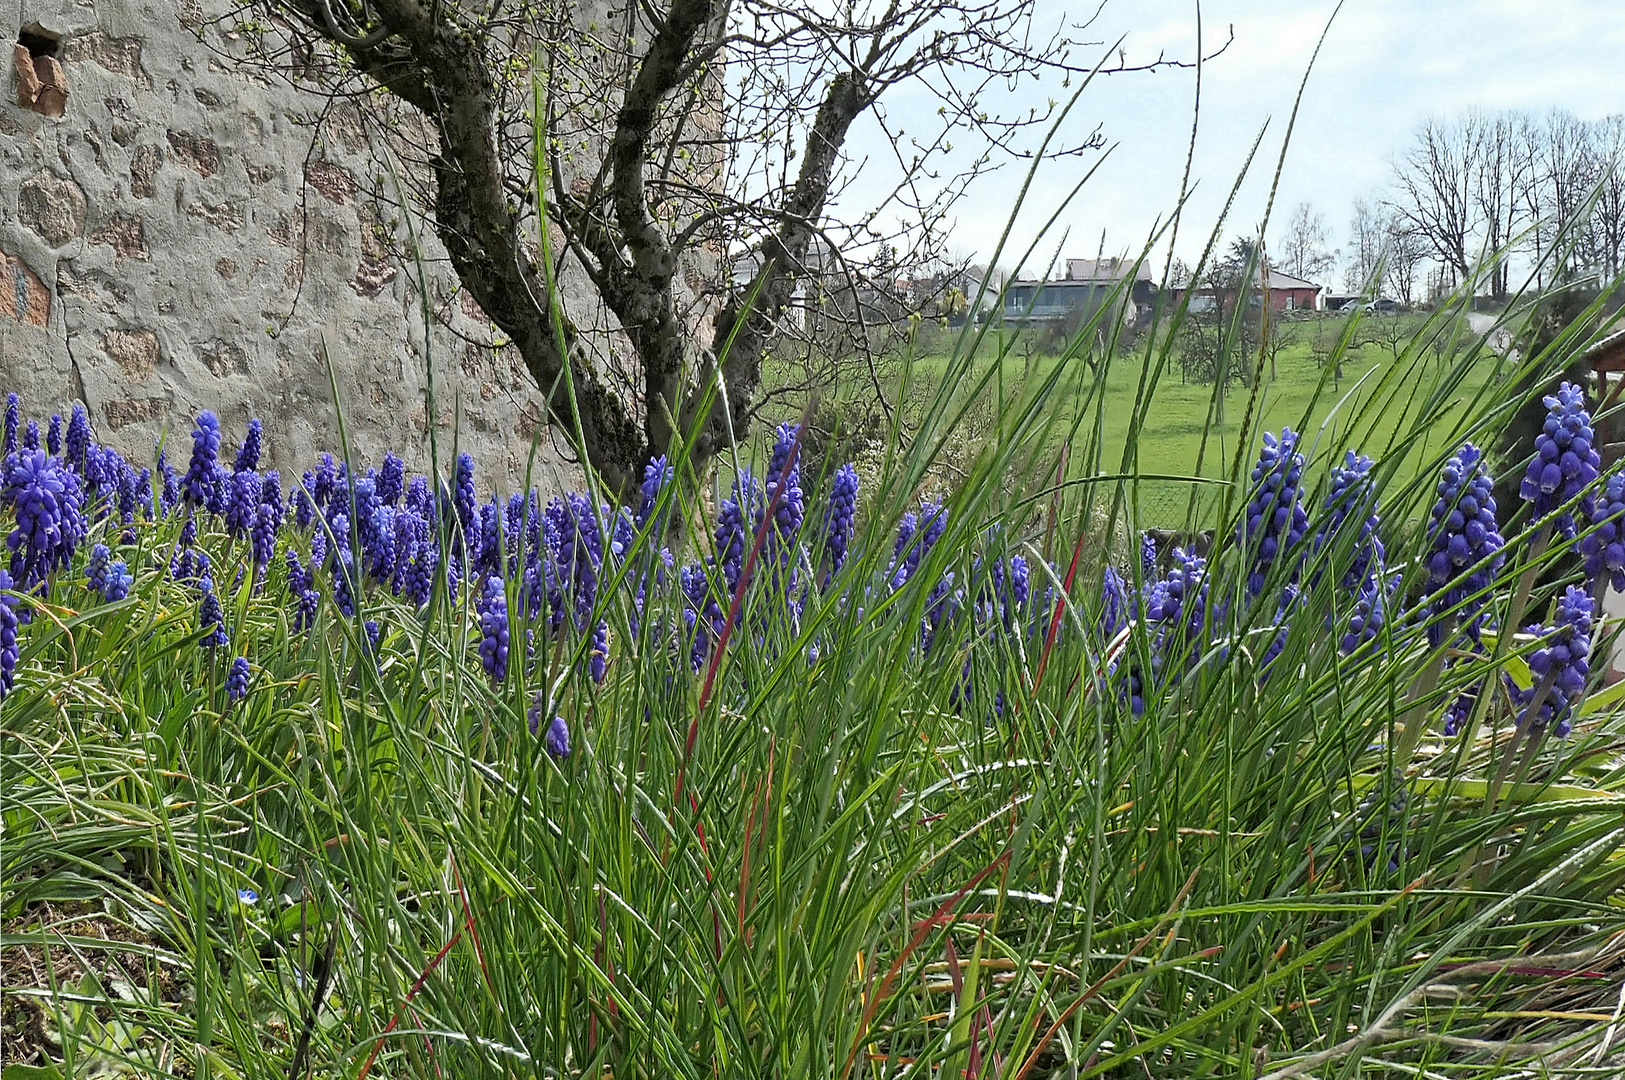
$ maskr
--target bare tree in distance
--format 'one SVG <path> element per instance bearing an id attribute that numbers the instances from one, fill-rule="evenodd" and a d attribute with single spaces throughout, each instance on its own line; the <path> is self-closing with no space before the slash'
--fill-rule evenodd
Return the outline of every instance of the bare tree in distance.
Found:
<path id="1" fill-rule="evenodd" d="M 1625 270 L 1625 115 L 1615 114 L 1598 123 L 1595 130 L 1595 154 L 1602 170 L 1593 220 L 1593 235 L 1595 239 L 1595 258 L 1605 281 L 1615 281 Z"/>
<path id="2" fill-rule="evenodd" d="M 1492 258 L 1510 244 L 1520 221 L 1518 193 L 1527 186 L 1534 164 L 1518 151 L 1516 134 L 1521 120 L 1516 114 L 1504 113 L 1489 115 L 1470 113 L 1464 120 L 1468 136 L 1477 146 L 1477 168 L 1472 172 L 1474 211 L 1481 227 L 1481 258 Z M 1503 302 L 1509 294 L 1510 264 L 1506 258 L 1496 258 L 1489 277 L 1492 298 Z"/>
<path id="3" fill-rule="evenodd" d="M 1408 306 L 1416 302 L 1419 276 L 1429 252 L 1428 244 L 1418 233 L 1396 218 L 1389 221 L 1381 261 L 1384 285 L 1393 298 Z"/>
<path id="4" fill-rule="evenodd" d="M 1316 212 L 1308 202 L 1297 204 L 1288 220 L 1283 241 L 1279 246 L 1280 256 L 1275 268 L 1300 279 L 1317 280 L 1332 270 L 1337 260 L 1337 253 L 1328 247 L 1328 235 L 1323 214 Z"/>
<path id="5" fill-rule="evenodd" d="M 1353 203 L 1350 220 L 1347 259 L 1344 275 L 1344 287 L 1349 293 L 1363 294 L 1368 290 L 1377 291 L 1387 231 L 1381 208 L 1367 198 L 1357 197 Z"/>
<path id="6" fill-rule="evenodd" d="M 1402 218 L 1406 231 L 1422 239 L 1428 245 L 1431 255 L 1453 282 L 1468 279 L 1476 229 L 1474 190 L 1480 151 L 1476 120 L 1461 119 L 1451 122 L 1428 120 L 1418 129 L 1408 152 L 1394 167 L 1397 195 L 1390 206 Z"/>
<path id="7" fill-rule="evenodd" d="M 1537 117 L 1514 111 L 1487 114 L 1473 110 L 1449 121 L 1431 120 L 1419 128 L 1406 155 L 1394 163 L 1395 191 L 1389 205 L 1402 224 L 1401 234 L 1421 242 L 1437 268 L 1437 286 L 1445 289 L 1467 279 L 1474 263 L 1496 257 L 1487 279 L 1492 294 L 1501 301 L 1511 292 L 1509 250 L 1519 245 L 1544 286 L 1595 275 L 1611 281 L 1625 268 L 1625 120 L 1619 115 L 1587 121 L 1561 109 Z"/>
<path id="8" fill-rule="evenodd" d="M 1556 248 L 1548 277 L 1552 280 L 1563 280 L 1578 268 L 1574 263 L 1589 261 L 1585 245 L 1559 244 L 1556 238 L 1584 212 L 1592 189 L 1601 178 L 1602 163 L 1597 152 L 1593 126 L 1562 110 L 1553 110 L 1539 123 L 1531 123 L 1530 195 L 1526 199 L 1531 219 L 1539 219 L 1541 225 L 1535 230 L 1537 259 L 1542 253 L 1539 246 L 1543 234 L 1548 245 Z"/>
<path id="9" fill-rule="evenodd" d="M 614 494 L 629 498 L 648 459 L 671 448 L 677 433 L 695 431 L 694 460 L 702 464 L 748 432 L 759 407 L 764 355 L 807 279 L 847 267 L 849 253 L 889 241 L 907 265 L 926 265 L 940 250 L 943 217 L 974 177 L 1030 158 L 1081 78 L 1182 66 L 1195 60 L 1160 56 L 1133 64 L 1121 49 L 1096 64 L 1085 21 L 1047 36 L 1034 25 L 1032 0 L 940 0 L 785 6 L 770 0 L 669 0 L 611 7 L 605 24 L 580 25 L 576 7 L 561 0 L 252 0 L 269 28 L 261 56 L 309 87 L 374 103 L 373 87 L 412 107 L 424 131 L 385 121 L 417 182 L 412 197 L 428 211 L 462 286 L 517 350 L 535 383 L 549 394 L 550 417 Z M 548 281 L 564 275 L 587 285 L 630 352 L 601 347 L 603 326 L 581 324 L 549 299 Z M 887 162 L 892 185 L 878 198 L 836 220 L 832 214 L 868 153 Z M 751 287 L 723 287 L 712 306 L 693 256 L 729 265 L 742 250 L 751 254 Z M 940 104 L 927 128 L 903 130 L 884 105 L 899 87 Z M 1047 77 L 1057 89 L 1047 108 L 1000 112 L 1005 89 Z M 1099 127 L 1048 150 L 1054 156 L 1085 154 L 1104 145 Z M 847 152 L 859 124 L 875 138 L 862 152 Z M 712 311 L 709 334 L 691 333 L 696 314 Z M 546 265 L 541 241 L 553 237 L 555 263 Z"/>

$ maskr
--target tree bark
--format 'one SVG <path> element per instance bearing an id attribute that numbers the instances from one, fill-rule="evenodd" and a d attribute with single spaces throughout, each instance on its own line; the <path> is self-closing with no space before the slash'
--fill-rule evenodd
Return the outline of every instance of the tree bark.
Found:
<path id="1" fill-rule="evenodd" d="M 504 194 L 504 163 L 496 141 L 496 83 L 473 31 L 459 24 L 448 9 L 414 0 L 373 0 L 383 31 L 355 41 L 327 20 L 324 0 L 290 0 L 311 26 L 343 47 L 365 73 L 415 107 L 434 125 L 440 141 L 429 161 L 435 177 L 434 225 L 464 286 L 486 314 L 513 342 L 537 386 L 548 395 L 552 421 L 573 435 L 579 430 L 582 455 L 613 493 L 623 497 L 636 488 L 650 445 L 622 397 L 597 373 L 568 317 L 554 320 L 545 277 L 527 250 L 519 210 Z"/>

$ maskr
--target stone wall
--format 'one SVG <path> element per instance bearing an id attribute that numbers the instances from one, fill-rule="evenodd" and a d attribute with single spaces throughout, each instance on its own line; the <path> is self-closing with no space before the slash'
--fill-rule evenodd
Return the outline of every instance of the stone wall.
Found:
<path id="1" fill-rule="evenodd" d="M 209 19 L 236 6 L 193 0 L 0 0 L 0 31 L 8 34 L 0 104 L 0 393 L 16 389 L 36 416 L 83 400 L 101 438 L 134 460 L 149 461 L 160 436 L 187 444 L 191 415 L 206 407 L 220 414 L 231 446 L 251 415 L 265 421 L 271 466 L 297 471 L 340 442 L 332 383 L 336 382 L 353 453 L 370 463 L 392 448 L 420 470 L 430 457 L 425 357 L 434 360 L 438 454 L 447 461 L 453 440 L 474 454 L 486 479 L 516 485 L 524 476 L 543 401 L 514 353 L 491 349 L 492 328 L 458 289 L 436 243 L 424 242 L 436 328 L 425 338 L 416 262 L 406 259 L 407 227 L 373 198 L 391 188 L 359 112 L 240 66 L 234 31 Z M 555 448 L 556 437 L 542 428 L 534 478 L 545 490 L 580 481 Z"/>

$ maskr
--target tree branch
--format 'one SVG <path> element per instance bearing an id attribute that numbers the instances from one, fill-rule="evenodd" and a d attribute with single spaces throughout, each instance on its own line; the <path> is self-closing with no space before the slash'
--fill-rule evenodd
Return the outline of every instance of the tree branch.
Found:
<path id="1" fill-rule="evenodd" d="M 377 44 L 357 44 L 333 34 L 323 0 L 287 0 L 311 28 L 344 49 L 367 75 L 417 108 L 434 125 L 440 141 L 428 159 L 435 178 L 434 225 L 464 285 L 494 323 L 510 337 L 539 388 L 548 394 L 552 420 L 568 432 L 579 430 L 584 458 L 617 494 L 634 489 L 649 449 L 644 436 L 620 396 L 597 374 L 575 328 L 565 316 L 557 326 L 548 303 L 544 278 L 527 250 L 519 210 L 505 195 L 505 162 L 497 142 L 496 83 L 474 29 L 460 23 L 449 8 L 413 0 L 373 0 L 381 26 L 359 40 Z"/>

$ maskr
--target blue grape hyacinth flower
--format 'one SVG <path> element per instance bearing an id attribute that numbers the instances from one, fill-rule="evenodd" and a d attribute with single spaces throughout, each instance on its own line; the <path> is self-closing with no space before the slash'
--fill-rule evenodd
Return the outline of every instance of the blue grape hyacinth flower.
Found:
<path id="1" fill-rule="evenodd" d="M 964 604 L 964 590 L 956 587 L 956 576 L 953 570 L 945 572 L 928 596 L 921 628 L 921 652 L 927 655 L 931 653 L 943 627 L 957 617 Z"/>
<path id="2" fill-rule="evenodd" d="M 1340 651 L 1345 655 L 1351 654 L 1362 645 L 1374 639 L 1381 631 L 1386 622 L 1388 605 L 1398 584 L 1398 577 L 1388 575 L 1379 563 L 1369 572 L 1356 597 L 1354 608 L 1340 643 Z"/>
<path id="3" fill-rule="evenodd" d="M 7 402 L 4 415 L 3 442 L 0 442 L 0 453 L 8 455 L 18 449 L 19 427 L 21 422 L 20 411 L 20 397 L 14 392 L 7 394 Z"/>
<path id="4" fill-rule="evenodd" d="M 204 411 L 198 416 L 193 433 L 193 452 L 182 483 L 186 503 L 194 507 L 208 506 L 214 498 L 215 474 L 221 442 L 221 432 L 218 420 L 212 411 Z"/>
<path id="5" fill-rule="evenodd" d="M 555 499 L 549 504 L 548 515 L 552 524 L 551 539 L 556 546 L 555 563 L 560 588 L 558 620 L 562 621 L 567 598 L 576 629 L 585 630 L 589 615 L 597 601 L 604 554 L 604 540 L 600 516 L 591 499 L 579 493 L 571 493 L 563 500 Z"/>
<path id="6" fill-rule="evenodd" d="M 473 458 L 469 453 L 462 453 L 457 456 L 454 479 L 453 502 L 457 522 L 471 550 L 477 542 L 474 530 L 478 512 Z"/>
<path id="7" fill-rule="evenodd" d="M 1157 628 L 1158 651 L 1162 651 L 1173 639 L 1182 639 L 1187 649 L 1199 644 L 1205 627 L 1207 603 L 1210 585 L 1206 572 L 1206 560 L 1176 546 L 1171 553 L 1172 564 L 1167 575 L 1151 585 L 1147 592 L 1143 610 L 1148 624 Z"/>
<path id="8" fill-rule="evenodd" d="M 226 684 L 228 699 L 233 703 L 243 701 L 247 696 L 251 679 L 251 670 L 248 660 L 243 657 L 238 657 L 234 660 L 228 675 Z"/>
<path id="9" fill-rule="evenodd" d="M 792 557 L 792 546 L 805 518 L 805 508 L 800 476 L 800 451 L 801 429 L 799 424 L 786 423 L 779 426 L 766 477 L 766 498 L 773 509 L 775 529 L 769 536 L 770 556 L 781 563 Z"/>
<path id="10" fill-rule="evenodd" d="M 1590 514 L 1594 529 L 1581 539 L 1579 548 L 1586 561 L 1586 574 L 1594 582 L 1593 594 L 1600 596 L 1604 581 L 1608 583 L 1618 592 L 1625 592 L 1625 474 L 1616 473 L 1609 477 L 1601 493 L 1593 501 Z"/>
<path id="11" fill-rule="evenodd" d="M 831 573 L 839 571 L 847 559 L 853 534 L 857 499 L 860 487 L 859 475 L 853 465 L 847 463 L 838 469 L 833 480 L 825 522 L 825 545 Z"/>
<path id="12" fill-rule="evenodd" d="M 82 495 L 79 477 L 41 450 L 24 448 L 6 457 L 4 483 L 0 488 L 0 507 L 11 507 L 14 513 L 14 528 L 7 538 L 7 547 L 12 553 L 11 573 L 22 590 L 32 589 L 50 574 L 68 567 L 79 544 L 85 539 L 88 529 L 82 511 Z"/>
<path id="13" fill-rule="evenodd" d="M 205 576 L 198 579 L 198 587 L 201 593 L 199 616 L 199 624 L 204 633 L 201 643 L 210 648 L 229 645 L 229 636 L 224 623 L 224 614 L 211 577 Z"/>
<path id="14" fill-rule="evenodd" d="M 1371 471 L 1374 464 L 1372 459 L 1348 450 L 1342 464 L 1332 468 L 1328 492 L 1323 502 L 1324 517 L 1316 532 L 1314 548 L 1318 553 L 1334 543 L 1350 519 L 1359 521 L 1359 532 L 1353 543 L 1352 560 L 1339 580 L 1346 589 L 1365 582 L 1374 563 L 1380 563 L 1386 555 L 1379 534 L 1380 521 L 1376 512 L 1377 494 Z"/>
<path id="15" fill-rule="evenodd" d="M 479 606 L 479 613 L 482 638 L 479 648 L 482 666 L 493 682 L 500 684 L 506 679 L 510 652 L 510 630 L 504 581 L 495 575 L 488 578 Z"/>
<path id="16" fill-rule="evenodd" d="M 230 493 L 225 507 L 224 522 L 227 535 L 235 539 L 240 539 L 252 531 L 262 500 L 263 482 L 258 473 L 250 471 L 239 471 L 231 474 Z"/>
<path id="17" fill-rule="evenodd" d="M 894 557 L 891 587 L 895 590 L 902 588 L 917 570 L 921 560 L 926 556 L 945 532 L 948 521 L 948 510 L 940 503 L 926 503 L 918 514 L 907 514 L 900 525 Z"/>
<path id="18" fill-rule="evenodd" d="M 87 563 L 86 574 L 88 586 L 107 602 L 116 602 L 127 598 L 133 579 L 124 560 L 112 561 L 110 549 L 104 544 L 96 544 Z"/>
<path id="19" fill-rule="evenodd" d="M 754 543 L 756 527 L 760 522 L 764 507 L 764 498 L 761 488 L 747 467 L 735 478 L 731 497 L 721 500 L 715 534 L 718 563 L 721 567 L 730 593 L 737 588 L 747 553 Z"/>
<path id="20" fill-rule="evenodd" d="M 1527 469 L 1520 487 L 1520 496 L 1533 505 L 1537 524 L 1552 516 L 1559 507 L 1582 495 L 1599 476 L 1602 458 L 1594 446 L 1594 433 L 1581 388 L 1564 381 L 1556 394 L 1544 398 L 1548 413 L 1541 435 L 1536 439 L 1536 452 Z M 1575 535 L 1575 523 L 1572 513 L 1564 512 L 1550 522 L 1557 534 L 1569 539 Z M 1590 508 L 1584 500 L 1581 508 L 1589 513 Z"/>
<path id="21" fill-rule="evenodd" d="M 416 512 L 426 520 L 433 521 L 436 516 L 437 503 L 428 478 L 420 475 L 413 478 L 408 485 L 405 500 L 406 507 Z"/>
<path id="22" fill-rule="evenodd" d="M 266 474 L 262 492 L 262 499 L 255 516 L 251 534 L 253 560 L 261 576 L 274 558 L 278 535 L 282 525 L 284 510 L 276 472 Z"/>
<path id="23" fill-rule="evenodd" d="M 317 616 L 320 600 L 320 595 L 315 589 L 307 587 L 299 592 L 295 613 L 294 625 L 295 631 L 306 632 L 314 628 Z"/>
<path id="24" fill-rule="evenodd" d="M 356 610 L 356 600 L 360 585 L 354 558 L 348 546 L 340 546 L 334 550 L 330 559 L 330 566 L 332 578 L 332 593 L 335 606 L 347 618 L 354 618 Z"/>
<path id="25" fill-rule="evenodd" d="M 572 751 L 568 726 L 561 716 L 555 716 L 549 725 L 546 736 L 546 747 L 549 754 L 556 760 L 563 760 L 569 758 Z"/>
<path id="26" fill-rule="evenodd" d="M 160 452 L 158 463 L 158 473 L 160 477 L 158 510 L 160 516 L 167 516 L 183 499 L 183 489 L 179 472 L 168 462 L 165 454 Z"/>
<path id="27" fill-rule="evenodd" d="M 470 541 L 471 559 L 474 570 L 485 575 L 503 575 L 502 507 L 498 499 L 494 497 L 480 508 L 478 520 L 478 541 Z"/>
<path id="28" fill-rule="evenodd" d="M 1520 692 L 1520 702 L 1525 707 L 1519 719 L 1519 726 L 1533 732 L 1545 731 L 1549 726 L 1558 738 L 1570 734 L 1572 709 L 1584 692 L 1588 676 L 1594 606 L 1591 597 L 1575 586 L 1569 586 L 1558 601 L 1554 623 L 1541 633 L 1542 646 L 1528 657 L 1529 668 L 1536 681 L 1530 690 Z"/>
<path id="29" fill-rule="evenodd" d="M 1453 700 L 1446 710 L 1444 720 L 1443 731 L 1446 737 L 1453 737 L 1461 731 L 1470 720 L 1475 709 L 1482 684 L 1478 686 L 1470 686 Z"/>
<path id="30" fill-rule="evenodd" d="M 404 461 L 394 453 L 386 452 L 376 480 L 376 493 L 382 503 L 387 506 L 395 506 L 401 499 L 405 491 L 406 475 Z"/>
<path id="31" fill-rule="evenodd" d="M 640 498 L 635 520 L 638 531 L 648 528 L 653 519 L 662 494 L 667 486 L 672 482 L 675 472 L 665 456 L 661 455 L 655 458 L 646 466 L 643 479 L 640 485 Z M 658 529 L 655 535 L 659 535 Z"/>
<path id="32" fill-rule="evenodd" d="M 1428 581 L 1426 585 L 1431 611 L 1436 615 L 1451 610 L 1488 587 L 1502 566 L 1504 542 L 1498 528 L 1491 479 L 1483 467 L 1482 452 L 1469 443 L 1446 463 L 1437 486 L 1438 499 L 1432 511 L 1429 529 Z M 1447 626 L 1436 620 L 1429 628 L 1429 639 L 1436 648 L 1449 636 Z M 1463 623 L 1476 626 L 1476 616 L 1483 603 L 1481 599 L 1470 604 L 1458 616 Z"/>
<path id="33" fill-rule="evenodd" d="M 898 525 L 891 561 L 888 565 L 887 578 L 893 591 L 899 588 L 906 582 L 907 572 L 905 557 L 919 528 L 918 515 L 912 511 L 907 511 L 903 516 Z"/>
<path id="34" fill-rule="evenodd" d="M 294 487 L 291 498 L 294 511 L 295 526 L 302 530 L 308 530 L 314 522 L 319 510 L 319 503 L 315 494 L 317 482 L 313 471 L 305 471 L 299 484 Z"/>
<path id="35" fill-rule="evenodd" d="M 231 497 L 233 473 L 224 465 L 217 462 L 214 468 L 212 484 L 209 486 L 206 507 L 215 516 L 223 516 L 226 512 Z"/>
<path id="36" fill-rule="evenodd" d="M 309 485 L 318 509 L 325 509 L 338 483 L 339 468 L 331 453 L 324 453 L 312 475 L 313 484 Z"/>
<path id="37" fill-rule="evenodd" d="M 258 471 L 262 450 L 262 422 L 256 418 L 249 421 L 245 437 L 236 457 L 234 469 L 237 473 Z"/>
<path id="38" fill-rule="evenodd" d="M 0 568 L 0 701 L 4 700 L 14 686 L 16 665 L 21 657 L 18 638 L 20 620 L 16 610 L 17 598 L 6 594 L 16 588 L 16 583 L 5 569 Z"/>
<path id="39" fill-rule="evenodd" d="M 96 543 L 86 564 L 86 578 L 88 586 L 97 593 L 104 592 L 107 574 L 111 559 L 111 552 L 106 544 Z"/>
<path id="40" fill-rule="evenodd" d="M 124 560 L 115 560 L 109 567 L 106 575 L 103 596 L 107 602 L 112 603 L 126 599 L 133 584 L 133 576 Z"/>
<path id="41" fill-rule="evenodd" d="M 1284 588 L 1273 622 L 1276 629 L 1259 660 L 1260 679 L 1265 682 L 1269 678 L 1271 666 L 1283 652 L 1290 634 L 1290 622 L 1298 606 L 1301 592 L 1297 585 L 1288 584 Z"/>
<path id="42" fill-rule="evenodd" d="M 588 657 L 588 674 L 594 683 L 602 684 L 607 674 L 609 654 L 609 627 L 607 621 L 600 621 L 595 628 L 591 641 Z"/>
<path id="43" fill-rule="evenodd" d="M 117 507 L 120 523 L 127 526 L 133 523 L 141 503 L 141 490 L 143 485 L 150 485 L 150 471 L 144 469 L 140 474 L 120 460 L 117 481 Z M 133 542 L 133 538 L 124 542 Z"/>
<path id="44" fill-rule="evenodd" d="M 1102 640 L 1110 641 L 1133 617 L 1128 585 L 1115 567 L 1108 565 L 1103 573 L 1102 590 L 1102 610 L 1099 625 Z"/>
<path id="45" fill-rule="evenodd" d="M 1301 481 L 1304 459 L 1298 451 L 1299 437 L 1291 428 L 1284 428 L 1278 438 L 1270 433 L 1263 434 L 1264 446 L 1251 475 L 1253 487 L 1239 539 L 1251 559 L 1247 583 L 1249 595 L 1257 597 L 1263 590 L 1268 572 L 1277 560 L 1287 560 L 1306 536 L 1308 521 L 1301 500 Z"/>
<path id="46" fill-rule="evenodd" d="M 82 404 L 74 403 L 67 431 L 65 449 L 67 466 L 83 469 L 93 438 L 93 434 L 85 408 Z"/>

